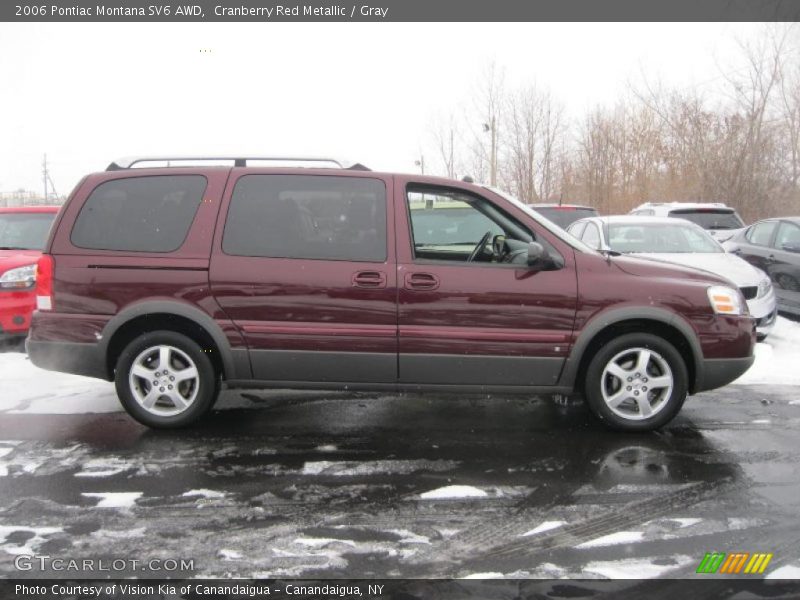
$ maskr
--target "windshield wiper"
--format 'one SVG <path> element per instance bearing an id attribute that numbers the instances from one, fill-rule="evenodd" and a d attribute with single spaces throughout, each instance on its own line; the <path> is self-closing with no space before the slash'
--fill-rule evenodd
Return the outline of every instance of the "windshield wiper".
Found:
<path id="1" fill-rule="evenodd" d="M 0 246 L 0 250 L 30 250 L 30 248 L 21 247 L 15 246 Z"/>

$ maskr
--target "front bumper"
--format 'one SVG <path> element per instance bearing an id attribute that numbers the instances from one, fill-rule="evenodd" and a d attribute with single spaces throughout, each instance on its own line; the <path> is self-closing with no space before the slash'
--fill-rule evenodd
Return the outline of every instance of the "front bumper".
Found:
<path id="1" fill-rule="evenodd" d="M 773 291 L 770 291 L 764 298 L 748 300 L 747 305 L 750 315 L 756 319 L 756 330 L 759 338 L 766 337 L 772 330 L 775 324 L 777 313 L 777 299 Z"/>
<path id="2" fill-rule="evenodd" d="M 702 371 L 698 375 L 695 392 L 699 392 L 718 388 L 724 386 L 733 381 L 742 375 L 750 368 L 755 360 L 755 355 L 742 358 L 705 359 L 701 361 Z"/>
<path id="3" fill-rule="evenodd" d="M 0 294 L 0 337 L 26 336 L 30 326 L 32 312 L 35 307 L 35 294 L 30 291 L 2 291 Z"/>
<path id="4" fill-rule="evenodd" d="M 25 344 L 28 355 L 32 363 L 39 368 L 108 380 L 108 376 L 104 358 L 97 344 L 87 343 L 43 341 L 32 340 L 28 338 Z"/>

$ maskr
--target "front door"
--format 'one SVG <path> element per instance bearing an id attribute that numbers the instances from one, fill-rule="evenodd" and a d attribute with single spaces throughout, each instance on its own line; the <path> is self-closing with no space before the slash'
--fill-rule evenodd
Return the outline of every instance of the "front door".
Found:
<path id="1" fill-rule="evenodd" d="M 556 384 L 569 349 L 576 309 L 577 284 L 572 248 L 541 232 L 535 232 L 523 211 L 465 187 L 433 185 L 397 178 L 395 191 L 398 234 L 399 340 L 399 380 L 401 384 L 424 384 L 512 386 L 548 386 Z M 553 252 L 560 266 L 551 270 L 536 270 L 527 266 L 527 244 L 535 239 Z"/>
<path id="2" fill-rule="evenodd" d="M 223 203 L 224 227 L 218 227 L 210 272 L 211 287 L 222 309 L 240 330 L 248 346 L 254 378 L 268 381 L 339 383 L 396 383 L 397 374 L 397 349 L 396 272 L 394 262 L 394 233 L 391 206 L 391 178 L 350 174 L 332 175 L 315 171 L 307 175 L 234 169 Z"/>

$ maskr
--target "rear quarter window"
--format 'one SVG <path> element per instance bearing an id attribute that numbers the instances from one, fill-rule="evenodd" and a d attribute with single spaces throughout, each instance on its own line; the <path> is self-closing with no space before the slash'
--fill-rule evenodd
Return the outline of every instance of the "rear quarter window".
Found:
<path id="1" fill-rule="evenodd" d="M 78 248 L 105 250 L 166 253 L 177 250 L 184 242 L 203 197 L 207 184 L 206 177 L 199 175 L 160 175 L 115 179 L 101 184 L 94 189 L 82 207 L 71 233 L 71 243 Z"/>

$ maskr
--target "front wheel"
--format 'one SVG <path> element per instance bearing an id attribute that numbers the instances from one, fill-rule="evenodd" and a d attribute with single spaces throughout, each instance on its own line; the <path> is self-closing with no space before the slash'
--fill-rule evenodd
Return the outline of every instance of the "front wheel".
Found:
<path id="1" fill-rule="evenodd" d="M 184 335 L 170 331 L 156 331 L 141 335 L 128 344 L 119 357 L 116 368 L 115 383 L 118 396 L 126 411 L 139 422 L 152 428 L 179 428 L 193 423 L 211 409 L 219 393 L 220 380 L 208 356 L 198 344 Z"/>
<path id="2" fill-rule="evenodd" d="M 658 428 L 670 421 L 680 411 L 688 392 L 688 373 L 684 361 L 673 345 L 657 335 L 642 333 L 630 333 L 611 340 L 602 347 L 592 359 L 586 372 L 585 395 L 591 409 L 597 417 L 612 428 L 628 431 L 646 431 Z"/>

